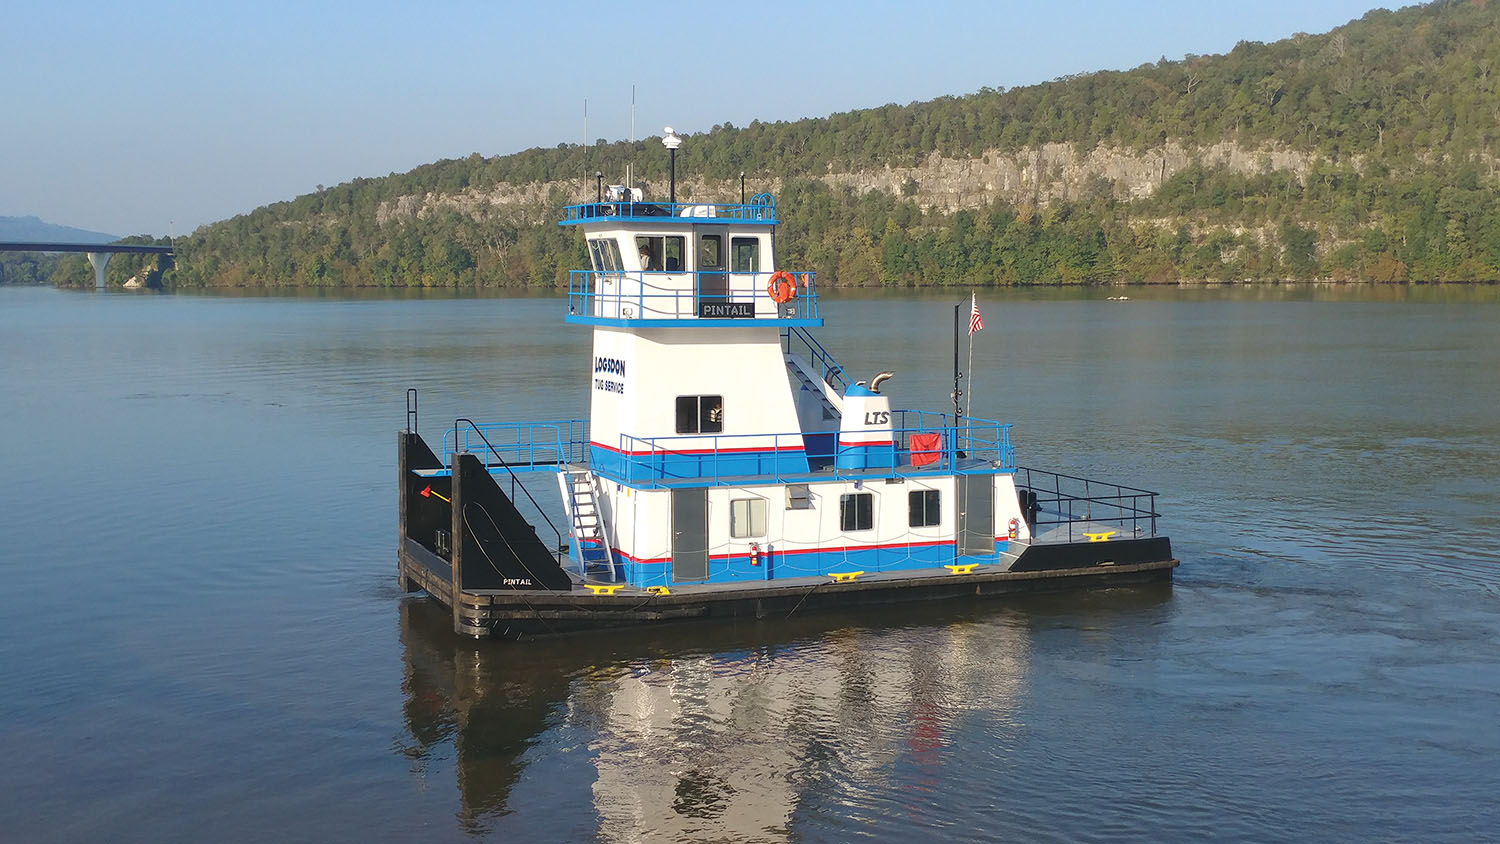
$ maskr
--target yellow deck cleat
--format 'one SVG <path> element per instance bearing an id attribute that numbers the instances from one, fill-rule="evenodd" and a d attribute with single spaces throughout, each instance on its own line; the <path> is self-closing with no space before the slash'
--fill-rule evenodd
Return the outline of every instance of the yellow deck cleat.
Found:
<path id="1" fill-rule="evenodd" d="M 595 595 L 614 595 L 616 591 L 623 587 L 626 584 L 614 584 L 610 585 L 594 584 L 584 584 Z"/>
<path id="2" fill-rule="evenodd" d="M 948 564 L 943 566 L 950 571 L 950 573 L 956 575 L 968 574 L 972 573 L 978 563 L 971 563 L 969 564 Z"/>
<path id="3" fill-rule="evenodd" d="M 647 587 L 645 591 L 653 595 L 671 595 L 670 591 L 668 587 L 660 585 Z"/>
<path id="4" fill-rule="evenodd" d="M 857 577 L 865 573 L 862 571 L 840 572 L 831 572 L 827 575 L 834 579 L 834 582 L 854 582 Z"/>
<path id="5" fill-rule="evenodd" d="M 1083 533 L 1089 542 L 1104 542 L 1117 533 L 1117 531 L 1111 531 L 1092 533 Z"/>

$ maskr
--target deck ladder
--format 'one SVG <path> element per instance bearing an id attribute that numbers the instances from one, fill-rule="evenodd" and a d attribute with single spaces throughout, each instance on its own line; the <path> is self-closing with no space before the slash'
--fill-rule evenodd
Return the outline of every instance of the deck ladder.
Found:
<path id="1" fill-rule="evenodd" d="M 595 478 L 589 468 L 567 464 L 559 475 L 563 498 L 568 507 L 571 525 L 573 556 L 578 565 L 580 574 L 586 579 L 604 579 L 612 582 L 616 580 L 616 571 L 612 558 L 612 546 L 607 524 L 598 510 Z"/>

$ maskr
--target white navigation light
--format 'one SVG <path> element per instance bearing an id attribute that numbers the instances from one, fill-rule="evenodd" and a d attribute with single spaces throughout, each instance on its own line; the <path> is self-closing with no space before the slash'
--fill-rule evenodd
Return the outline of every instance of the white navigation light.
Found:
<path id="1" fill-rule="evenodd" d="M 672 127 L 668 126 L 664 128 L 664 135 L 662 139 L 663 145 L 669 150 L 675 150 L 681 146 L 682 139 L 674 134 Z"/>

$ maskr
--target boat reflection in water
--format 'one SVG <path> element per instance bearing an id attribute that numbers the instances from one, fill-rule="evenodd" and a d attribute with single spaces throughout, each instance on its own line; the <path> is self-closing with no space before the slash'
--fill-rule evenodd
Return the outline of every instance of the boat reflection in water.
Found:
<path id="1" fill-rule="evenodd" d="M 919 811 L 900 802 L 903 789 L 963 778 L 943 772 L 958 725 L 999 745 L 1018 728 L 1036 625 L 1077 627 L 1080 596 L 1038 596 L 1018 607 L 985 605 L 935 614 L 932 607 L 892 610 L 877 628 L 854 616 L 823 615 L 768 625 L 693 625 L 529 644 L 525 649 L 461 638 L 452 633 L 449 613 L 430 601 L 402 601 L 406 710 L 415 773 L 427 777 L 429 759 L 455 758 L 461 823 L 474 830 L 513 812 L 522 826 L 558 826 L 611 840 L 784 840 L 800 805 L 838 805 L 843 813 L 879 794 L 892 805 L 870 808 L 876 815 Z M 1104 592 L 1087 601 L 1134 612 L 1168 601 L 1170 586 Z M 565 814 L 570 818 L 521 821 L 531 812 Z M 551 809 L 535 806 L 532 795 L 545 795 Z M 512 800 L 514 790 L 525 788 L 526 800 Z"/>

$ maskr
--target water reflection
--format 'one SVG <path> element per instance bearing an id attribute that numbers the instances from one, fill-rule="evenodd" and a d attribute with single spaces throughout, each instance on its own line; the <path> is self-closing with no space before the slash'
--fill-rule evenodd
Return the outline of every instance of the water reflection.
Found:
<path id="1" fill-rule="evenodd" d="M 463 824 L 474 832 L 521 807 L 511 803 L 530 766 L 545 767 L 550 789 L 590 795 L 599 838 L 610 839 L 785 841 L 808 801 L 888 815 L 892 808 L 867 806 L 871 794 L 889 796 L 963 780 L 948 751 L 965 722 L 979 720 L 988 740 L 1000 741 L 1023 726 L 1017 714 L 1027 688 L 1033 638 L 1040 628 L 1089 628 L 1103 615 L 1152 613 L 1169 599 L 1169 586 L 1082 596 L 1040 596 L 1018 604 L 983 603 L 954 609 L 910 608 L 865 617 L 821 616 L 769 625 L 695 625 L 523 645 L 466 641 L 451 635 L 448 615 L 428 601 L 403 601 L 401 608 L 409 755 L 420 771 L 428 758 L 454 755 Z M 547 756 L 527 750 L 561 742 L 569 752 Z"/>

